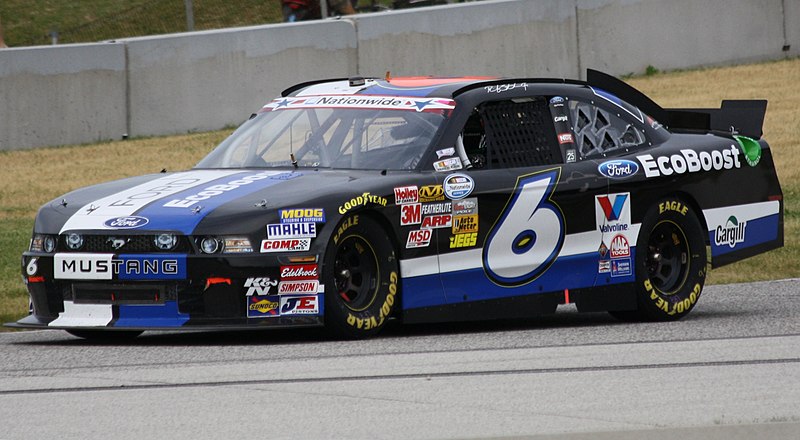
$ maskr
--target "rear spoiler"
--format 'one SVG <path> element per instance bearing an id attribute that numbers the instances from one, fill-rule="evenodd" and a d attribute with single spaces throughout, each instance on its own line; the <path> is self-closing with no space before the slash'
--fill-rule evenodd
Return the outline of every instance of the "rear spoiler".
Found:
<path id="1" fill-rule="evenodd" d="M 720 109 L 664 109 L 642 93 L 626 83 L 610 75 L 591 69 L 587 69 L 587 83 L 592 86 L 600 88 L 634 105 L 670 129 L 681 129 L 707 131 L 719 131 L 742 135 L 756 139 L 761 138 L 764 119 L 767 106 L 767 100 L 723 100 Z"/>

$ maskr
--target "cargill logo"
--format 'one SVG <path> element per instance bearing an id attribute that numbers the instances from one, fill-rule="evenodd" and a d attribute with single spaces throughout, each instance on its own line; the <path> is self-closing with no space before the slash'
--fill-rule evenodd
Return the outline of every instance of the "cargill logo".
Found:
<path id="1" fill-rule="evenodd" d="M 745 241 L 745 231 L 747 223 L 746 221 L 740 221 L 734 216 L 730 216 L 724 225 L 718 225 L 715 231 L 714 241 L 717 246 L 727 245 L 731 248 L 735 247 L 736 245 Z"/>
<path id="2" fill-rule="evenodd" d="M 611 197 L 607 196 L 599 196 L 597 200 L 601 207 L 607 220 L 610 221 L 618 221 L 628 196 L 627 192 L 626 194 L 619 194 L 613 195 L 614 198 L 612 203 Z"/>

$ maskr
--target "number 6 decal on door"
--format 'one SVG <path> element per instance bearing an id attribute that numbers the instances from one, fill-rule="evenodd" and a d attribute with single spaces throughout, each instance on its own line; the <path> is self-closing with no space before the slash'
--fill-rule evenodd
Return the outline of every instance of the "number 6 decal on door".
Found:
<path id="1" fill-rule="evenodd" d="M 556 169 L 519 177 L 513 193 L 499 219 L 488 234 L 483 250 L 483 263 L 487 276 L 496 283 L 505 286 L 521 286 L 534 280 L 550 267 L 560 252 L 564 239 L 564 219 L 560 208 L 550 200 L 560 176 L 560 169 Z"/>

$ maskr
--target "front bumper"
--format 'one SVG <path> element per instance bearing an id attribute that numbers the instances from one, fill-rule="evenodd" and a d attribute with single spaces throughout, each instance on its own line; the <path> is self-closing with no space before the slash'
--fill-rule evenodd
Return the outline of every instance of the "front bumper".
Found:
<path id="1" fill-rule="evenodd" d="M 250 254 L 241 255 L 131 254 L 126 255 L 69 253 L 49 254 L 25 252 L 22 259 L 23 273 L 32 303 L 32 314 L 7 326 L 19 328 L 155 330 L 225 328 L 226 329 L 323 326 L 324 304 L 324 285 L 319 282 L 317 257 L 307 257 L 314 261 L 299 265 L 279 255 Z"/>

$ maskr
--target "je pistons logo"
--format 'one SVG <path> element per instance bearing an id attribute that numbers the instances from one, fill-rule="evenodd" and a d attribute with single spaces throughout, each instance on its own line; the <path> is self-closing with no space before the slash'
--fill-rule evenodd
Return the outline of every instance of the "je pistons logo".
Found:
<path id="1" fill-rule="evenodd" d="M 123 217 L 119 217 L 108 220 L 104 222 L 105 227 L 120 229 L 132 229 L 141 227 L 146 225 L 150 222 L 147 218 L 139 216 L 127 216 Z"/>
<path id="2" fill-rule="evenodd" d="M 715 234 L 714 238 L 716 246 L 722 246 L 727 244 L 730 248 L 734 248 L 736 245 L 745 241 L 746 221 L 740 221 L 734 216 L 730 216 L 724 225 L 719 225 L 715 230 Z"/>

